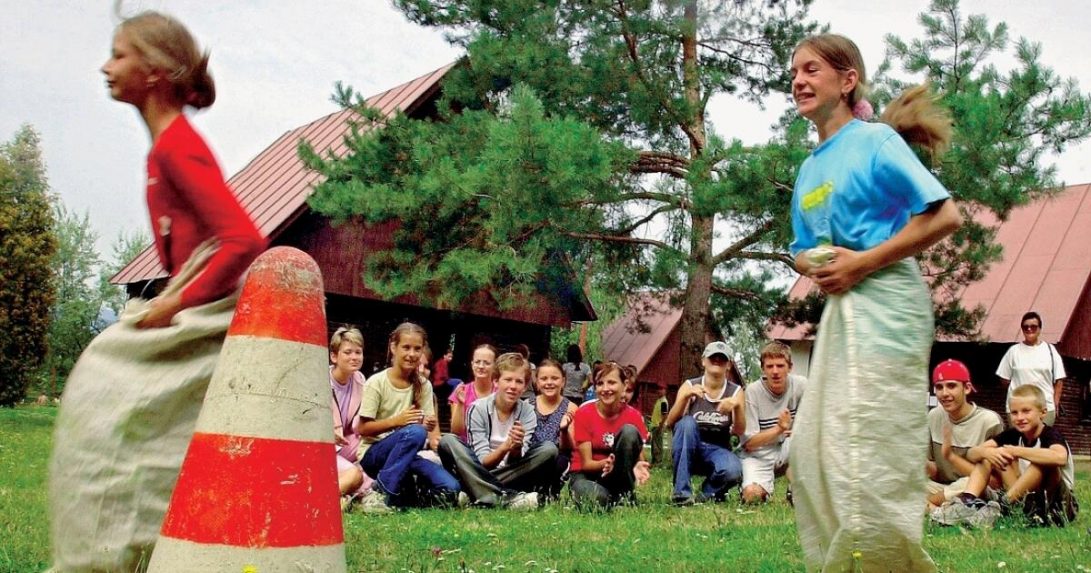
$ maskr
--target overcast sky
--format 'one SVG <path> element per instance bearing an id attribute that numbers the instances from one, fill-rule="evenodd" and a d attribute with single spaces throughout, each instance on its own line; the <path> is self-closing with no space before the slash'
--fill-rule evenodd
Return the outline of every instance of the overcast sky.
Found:
<path id="1" fill-rule="evenodd" d="M 215 2 L 191 0 L 146 0 L 126 3 L 127 9 L 160 9 L 179 17 L 212 53 L 211 66 L 217 85 L 217 102 L 211 109 L 198 113 L 193 119 L 220 159 L 226 175 L 231 176 L 281 134 L 338 109 L 329 100 L 335 82 L 341 80 L 369 96 L 443 66 L 460 55 L 437 31 L 410 24 L 387 0 L 326 1 L 254 0 Z M 149 145 L 148 134 L 133 108 L 110 100 L 99 69 L 107 57 L 115 24 L 111 2 L 79 0 L 0 0 L 0 140 L 8 141 L 21 124 L 30 123 L 40 132 L 51 186 L 71 210 L 89 213 L 104 257 L 119 231 L 148 229 L 144 197 L 144 161 Z M 1007 21 L 1012 37 L 1024 36 L 1043 43 L 1043 61 L 1064 77 L 1077 77 L 1084 92 L 1091 91 L 1091 13 L 1085 0 L 962 0 L 963 13 L 985 13 L 992 23 Z M 886 32 L 908 38 L 921 36 L 915 16 L 927 7 L 927 0 L 814 0 L 812 16 L 857 41 L 871 71 L 882 61 Z M 785 102 L 771 99 L 767 113 L 722 99 L 711 106 L 711 118 L 721 134 L 753 143 L 768 140 L 770 125 Z M 1091 144 L 1070 149 L 1057 163 L 1067 184 L 1091 182 Z"/>

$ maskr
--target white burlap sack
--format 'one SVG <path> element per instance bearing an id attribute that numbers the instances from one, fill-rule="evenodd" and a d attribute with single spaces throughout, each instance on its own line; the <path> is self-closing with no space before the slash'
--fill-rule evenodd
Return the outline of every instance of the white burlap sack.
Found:
<path id="1" fill-rule="evenodd" d="M 932 572 L 936 567 L 922 547 L 925 488 L 927 366 L 934 331 L 931 300 L 914 261 L 908 258 L 871 276 L 845 294 L 829 297 L 819 326 L 810 375 L 793 430 L 791 460 L 796 518 L 807 571 Z"/>
<path id="2" fill-rule="evenodd" d="M 50 464 L 49 485 L 53 562 L 55 572 L 141 572 L 149 559 L 235 308 L 236 295 L 227 298 L 181 311 L 167 328 L 139 329 L 134 326 L 147 310 L 147 300 L 130 300 L 118 322 L 105 330 L 86 348 L 67 381 L 55 427 L 53 455 Z M 167 289 L 178 290 L 200 272 L 214 247 L 199 249 Z"/>

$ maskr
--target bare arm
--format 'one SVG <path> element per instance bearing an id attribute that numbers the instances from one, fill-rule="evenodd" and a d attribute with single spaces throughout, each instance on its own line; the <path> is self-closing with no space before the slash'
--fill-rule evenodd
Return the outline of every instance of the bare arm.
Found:
<path id="1" fill-rule="evenodd" d="M 1005 446 L 1004 449 L 1016 457 L 1026 460 L 1031 463 L 1042 466 L 1062 466 L 1068 463 L 1068 451 L 1062 444 L 1055 444 L 1047 448 L 1032 448 L 1016 446 Z"/>
<path id="2" fill-rule="evenodd" d="M 748 439 L 743 445 L 743 449 L 747 452 L 753 452 L 763 447 L 778 441 L 780 437 L 789 431 L 791 427 L 791 414 L 786 408 L 778 417 L 778 423 L 771 427 L 758 432 Z M 787 414 L 787 418 L 785 421 L 785 414 Z"/>
<path id="3" fill-rule="evenodd" d="M 413 423 L 419 423 L 423 418 L 423 413 L 418 409 L 414 408 L 410 408 L 400 413 L 385 419 L 377 420 L 369 418 L 361 418 L 360 427 L 360 434 L 369 437 L 373 437 L 394 429 Z"/>
<path id="4" fill-rule="evenodd" d="M 598 474 L 611 465 L 609 458 L 602 460 L 594 460 L 592 457 L 592 446 L 591 442 L 582 442 L 578 444 L 578 453 L 581 458 L 581 471 L 590 474 Z"/>
<path id="5" fill-rule="evenodd" d="M 690 384 L 683 382 L 680 386 L 676 396 L 676 399 L 668 413 L 665 423 L 666 427 L 672 428 L 684 414 L 689 405 L 691 399 L 695 396 L 703 393 L 703 387 Z"/>
<path id="6" fill-rule="evenodd" d="M 826 293 L 837 294 L 847 291 L 869 275 L 898 261 L 921 252 L 956 230 L 962 223 L 962 217 L 954 201 L 947 199 L 923 213 L 913 216 L 905 226 L 891 238 L 868 250 L 859 252 L 841 247 L 831 247 L 836 253 L 830 262 L 816 269 L 807 265 L 805 259 L 799 268 L 802 273 L 806 269 L 817 285 Z M 797 266 L 803 257 L 801 252 L 796 258 Z"/>

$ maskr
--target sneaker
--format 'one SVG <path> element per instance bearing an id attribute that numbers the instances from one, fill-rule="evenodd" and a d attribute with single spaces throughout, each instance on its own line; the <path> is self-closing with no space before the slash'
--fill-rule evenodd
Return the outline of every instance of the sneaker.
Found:
<path id="1" fill-rule="evenodd" d="M 966 524 L 972 517 L 976 515 L 980 506 L 973 506 L 957 498 L 946 502 L 939 507 L 933 510 L 930 516 L 932 521 L 941 525 L 954 526 Z"/>
<path id="2" fill-rule="evenodd" d="M 526 511 L 533 510 L 538 508 L 538 496 L 537 492 L 529 492 L 525 493 L 518 493 L 512 496 L 508 500 L 506 505 L 507 509 L 518 511 Z"/>
<path id="3" fill-rule="evenodd" d="M 470 499 L 467 493 L 463 491 L 459 491 L 457 498 L 457 506 L 460 508 L 464 508 L 470 506 Z"/>
<path id="4" fill-rule="evenodd" d="M 696 501 L 692 496 L 688 496 L 674 495 L 671 500 L 672 505 L 680 507 L 690 506 L 695 505 Z"/>
<path id="5" fill-rule="evenodd" d="M 976 528 L 991 529 L 998 517 L 1003 513 L 1000 504 L 995 501 L 989 501 L 978 509 L 975 514 L 969 517 L 965 522 L 970 526 Z"/>
<path id="6" fill-rule="evenodd" d="M 372 513 L 376 514 L 383 513 L 388 513 L 394 510 L 389 506 L 386 500 L 386 495 L 376 489 L 374 489 L 361 498 L 360 504 L 361 510 L 365 513 Z"/>

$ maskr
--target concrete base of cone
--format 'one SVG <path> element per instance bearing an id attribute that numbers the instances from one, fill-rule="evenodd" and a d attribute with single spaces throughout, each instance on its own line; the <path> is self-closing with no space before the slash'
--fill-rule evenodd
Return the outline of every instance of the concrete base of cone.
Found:
<path id="1" fill-rule="evenodd" d="M 311 547 L 275 548 L 264 548 L 260 549 L 201 544 L 172 538 L 160 538 L 155 550 L 155 571 L 167 573 L 219 573 L 223 572 L 240 573 L 346 573 L 346 559 L 343 545 Z"/>

